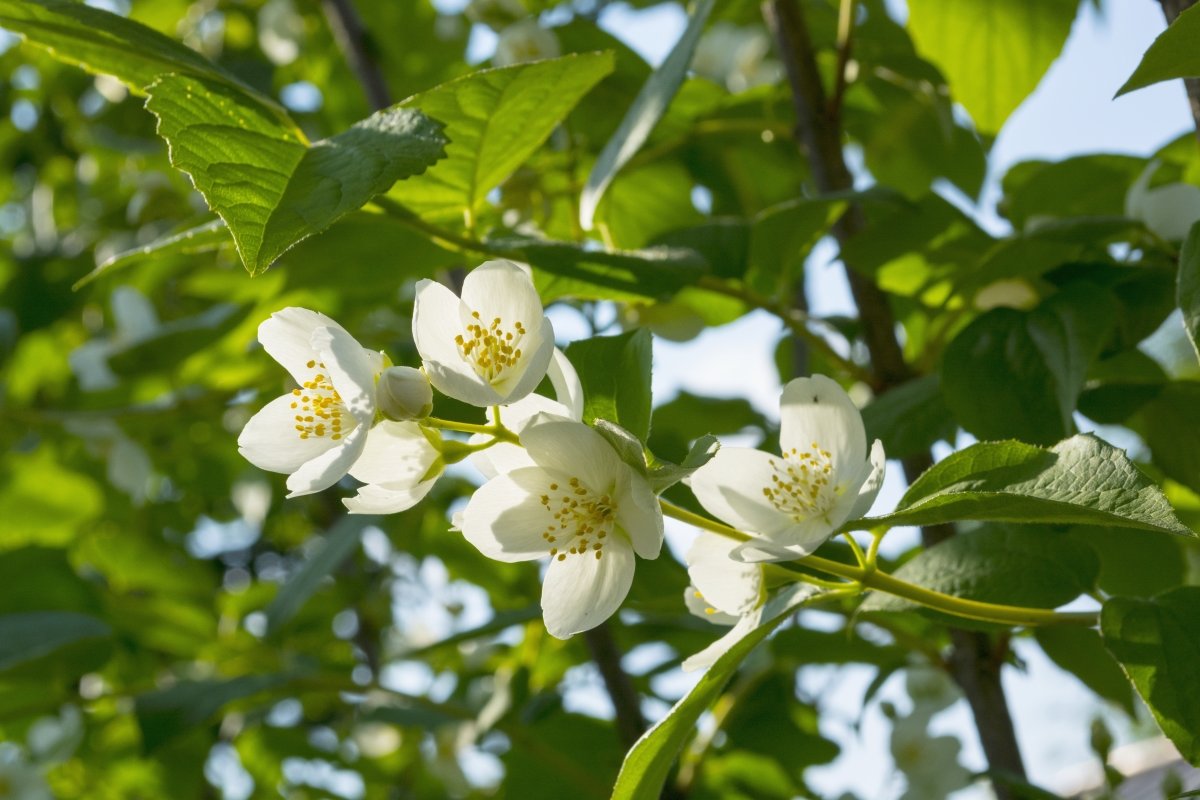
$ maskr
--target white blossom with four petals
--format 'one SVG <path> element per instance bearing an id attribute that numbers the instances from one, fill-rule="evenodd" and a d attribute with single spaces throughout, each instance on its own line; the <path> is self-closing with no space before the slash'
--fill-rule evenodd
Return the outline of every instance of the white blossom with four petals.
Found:
<path id="1" fill-rule="evenodd" d="M 731 526 L 755 536 L 753 540 L 733 548 L 732 558 L 745 561 L 788 561 L 810 554 L 845 522 L 866 515 L 878 492 L 884 476 L 885 458 L 881 442 L 876 441 L 869 452 L 861 414 L 843 389 L 828 377 L 817 375 L 790 381 L 781 395 L 781 457 L 750 448 L 722 447 L 711 460 L 692 475 L 689 483 L 695 496 L 708 512 Z"/>
<path id="2" fill-rule="evenodd" d="M 465 276 L 461 299 L 436 281 L 424 280 L 417 283 L 413 322 L 414 342 L 422 357 L 426 373 L 434 387 L 446 395 L 475 406 L 488 407 L 513 403 L 532 393 L 545 375 L 554 349 L 554 331 L 527 270 L 510 261 L 494 260 L 482 264 Z"/>
<path id="3" fill-rule="evenodd" d="M 248 421 L 238 439 L 239 453 L 261 469 L 288 474 L 289 498 L 321 491 L 344 477 L 361 454 L 376 412 L 375 383 L 385 364 L 382 354 L 364 348 L 330 317 L 307 309 L 290 307 L 277 312 L 259 326 L 258 337 L 265 350 L 292 375 L 299 387 L 269 403 Z"/>
<path id="4" fill-rule="evenodd" d="M 593 429 L 577 421 L 542 414 L 532 419 L 519 438 L 533 463 L 496 476 L 476 491 L 459 519 L 463 535 L 486 556 L 500 561 L 517 562 L 549 557 L 541 599 L 545 624 L 550 634 L 563 639 L 598 625 L 618 610 L 632 583 L 636 556 L 649 559 L 657 558 L 663 541 L 663 521 L 657 500 L 647 480 L 622 461 L 605 438 Z"/>

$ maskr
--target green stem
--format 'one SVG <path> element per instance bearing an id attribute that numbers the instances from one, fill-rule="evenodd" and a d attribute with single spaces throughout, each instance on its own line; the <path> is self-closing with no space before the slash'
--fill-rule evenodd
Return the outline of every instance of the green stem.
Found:
<path id="1" fill-rule="evenodd" d="M 1059 612 L 1051 610 L 994 604 L 951 596 L 904 581 L 874 568 L 842 563 L 813 555 L 797 558 L 795 564 L 800 565 L 855 582 L 864 588 L 886 592 L 932 609 L 960 617 L 992 623 L 1027 627 L 1054 624 L 1096 625 L 1098 617 L 1097 612 Z M 665 515 L 741 542 L 750 541 L 753 537 L 731 527 L 704 517 L 660 499 L 660 505 Z M 798 566 L 782 563 L 775 565 L 794 572 L 799 570 Z"/>
<path id="2" fill-rule="evenodd" d="M 842 534 L 848 543 L 859 564 L 864 570 L 871 569 L 871 563 L 859 544 L 855 539 L 851 532 L 847 531 Z"/>
<path id="3" fill-rule="evenodd" d="M 496 440 L 513 443 L 518 443 L 519 439 L 513 432 L 501 425 L 488 425 L 462 422 L 432 417 L 428 417 L 420 422 L 425 426 L 431 428 L 470 434 L 482 434 L 492 436 Z"/>

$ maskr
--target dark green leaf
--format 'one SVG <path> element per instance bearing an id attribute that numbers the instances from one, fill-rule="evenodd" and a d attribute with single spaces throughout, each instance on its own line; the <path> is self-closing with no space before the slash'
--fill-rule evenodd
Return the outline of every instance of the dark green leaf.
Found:
<path id="1" fill-rule="evenodd" d="M 1084 526 L 1071 528 L 1070 534 L 1090 546 L 1100 559 L 1100 571 L 1097 583 L 1098 588 L 1109 595 L 1131 597 L 1150 597 L 1184 582 L 1187 566 L 1187 555 L 1185 550 L 1194 544 L 1193 540 L 1174 537 L 1147 537 L 1131 534 L 1126 530 Z"/>
<path id="2" fill-rule="evenodd" d="M 996 134 L 1007 118 L 1034 89 L 1049 66 L 1060 53 L 1074 20 L 1077 0 L 995 0 L 982 4 L 969 0 L 910 0 L 908 26 L 921 54 L 935 63 L 947 77 L 953 97 L 965 106 L 980 132 Z"/>
<path id="3" fill-rule="evenodd" d="M 151 85 L 148 109 L 159 119 L 158 132 L 168 141 L 172 164 L 189 175 L 210 206 L 227 223 L 244 265 L 254 275 L 266 270 L 283 252 L 389 189 L 396 181 L 418 174 L 442 157 L 445 140 L 438 125 L 417 111 L 395 108 L 378 112 L 336 136 L 309 145 L 298 130 L 289 127 L 252 98 L 216 81 L 185 75 L 165 75 Z"/>
<path id="4" fill-rule="evenodd" d="M 613 178 L 645 142 L 665 112 L 683 81 L 707 19 L 715 4 L 715 0 L 698 0 L 682 35 L 660 67 L 649 78 L 631 105 L 620 125 L 597 159 L 583 191 L 580 204 L 580 221 L 585 229 L 590 229 L 600 200 Z"/>
<path id="5" fill-rule="evenodd" d="M 1200 586 L 1176 588 L 1149 600 L 1114 597 L 1102 608 L 1101 629 L 1105 644 L 1119 662 L 1164 732 L 1190 764 L 1200 765 L 1200 683 L 1195 680 L 1196 665 L 1200 663 Z"/>
<path id="6" fill-rule="evenodd" d="M 769 601 L 762 615 L 763 622 L 745 635 L 710 666 L 693 689 L 673 706 L 671 710 L 634 745 L 627 753 L 610 800 L 658 800 L 671 766 L 687 740 L 694 733 L 697 720 L 720 696 L 726 684 L 750 652 L 796 609 L 817 597 L 815 588 L 802 584 L 794 584 Z"/>
<path id="7" fill-rule="evenodd" d="M 1039 608 L 1055 608 L 1074 599 L 1094 586 L 1099 567 L 1097 558 L 1086 545 L 1063 532 L 1040 526 L 1012 526 L 988 525 L 975 530 L 960 533 L 924 550 L 895 571 L 895 577 L 950 595 L 985 602 Z M 874 592 L 862 605 L 862 611 L 895 611 L 916 608 L 913 603 L 891 595 Z"/>
<path id="8" fill-rule="evenodd" d="M 708 269 L 704 259 L 691 250 L 656 248 L 634 251 L 595 251 L 576 244 L 523 238 L 489 240 L 488 246 L 504 255 L 530 264 L 534 269 L 535 284 L 544 302 L 566 297 L 578 299 L 606 299 L 622 301 L 642 301 L 668 298 L 694 281 Z"/>
<path id="9" fill-rule="evenodd" d="M 865 524 L 924 525 L 960 520 L 980 520 L 1023 523 L 1088 524 L 1172 533 L 1193 537 L 1197 535 L 1181 523 L 1163 493 L 1117 448 L 1087 433 L 1069 438 L 1049 450 L 1015 441 L 980 443 L 955 453 L 922 474 L 907 491 L 894 513 L 869 521 Z"/>
<path id="10" fill-rule="evenodd" d="M 584 95 L 614 69 L 612 53 L 585 53 L 496 69 L 476 71 L 405 100 L 400 106 L 420 110 L 445 125 L 447 159 L 417 180 L 397 187 L 391 195 L 425 218 L 472 220 L 489 193 L 535 152 Z"/>
<path id="11" fill-rule="evenodd" d="M 651 369 L 652 337 L 646 329 L 639 329 L 615 336 L 596 337 L 571 343 L 565 352 L 579 374 L 585 397 L 584 420 L 604 419 L 617 423 L 644 442 L 649 434 L 651 410 Z"/>
<path id="12" fill-rule="evenodd" d="M 1184 323 L 1193 346 L 1200 356 L 1200 223 L 1196 223 L 1191 229 L 1183 245 L 1180 257 L 1178 277 L 1177 302 L 1183 314 Z"/>
<path id="13" fill-rule="evenodd" d="M 1002 179 L 1004 196 L 1000 203 L 1000 211 L 1020 230 L 1038 220 L 1053 217 L 1069 218 L 1124 215 L 1125 197 L 1130 186 L 1145 167 L 1145 159 L 1115 154 L 1094 154 L 1069 158 L 1054 162 L 1040 161 L 1021 162 L 1009 169 Z"/>
<path id="14" fill-rule="evenodd" d="M 1200 426 L 1196 425 L 1197 411 L 1200 407 L 1200 381 L 1176 381 L 1162 385 L 1156 395 L 1139 410 L 1131 425 L 1143 438 L 1150 447 L 1154 463 L 1169 477 L 1200 493 Z"/>
<path id="15" fill-rule="evenodd" d="M 1088 369 L 1112 328 L 1115 304 L 1110 294 L 1087 283 L 1056 293 L 1030 313 L 1002 307 L 983 314 L 958 334 L 945 351 L 941 371 L 941 385 L 946 404 L 964 428 L 981 439 L 1017 438 L 1034 443 L 1049 444 L 1075 432 L 1073 415 Z"/>
<path id="16" fill-rule="evenodd" d="M 900 458 L 926 451 L 936 442 L 941 440 L 952 441 L 957 427 L 942 396 L 938 375 L 929 375 L 903 384 L 877 397 L 863 409 L 863 418 L 868 440 L 881 439 L 889 458 Z"/>
<path id="17" fill-rule="evenodd" d="M 266 610 L 268 632 L 276 632 L 291 619 L 317 589 L 322 579 L 334 572 L 355 550 L 365 527 L 376 522 L 377 518 L 364 515 L 347 515 L 332 526 L 319 546 L 281 588 Z"/>
<path id="18" fill-rule="evenodd" d="M 0 616 L 0 670 L 6 670 L 43 657 L 63 648 L 91 640 L 107 639 L 111 634 L 109 626 L 95 617 L 69 612 L 38 611 Z"/>
<path id="19" fill-rule="evenodd" d="M 1200 77 L 1200 50 L 1196 47 L 1200 39 L 1200 12 L 1193 7 L 1184 9 L 1165 31 L 1155 39 L 1132 74 L 1116 93 L 1116 97 L 1165 80 Z"/>
<path id="20" fill-rule="evenodd" d="M 135 699 L 135 710 L 142 737 L 143 750 L 148 753 L 155 751 L 175 737 L 188 732 L 206 723 L 226 704 L 278 686 L 286 681 L 286 676 L 275 674 L 249 675 L 226 680 L 182 681 L 164 689 L 140 695 Z"/>
<path id="21" fill-rule="evenodd" d="M 1105 649 L 1099 633 L 1091 629 L 1074 626 L 1045 626 L 1034 629 L 1035 637 L 1049 658 L 1061 668 L 1073 674 L 1096 694 L 1118 705 L 1132 717 L 1135 712 L 1132 689 L 1129 683 L 1110 653 Z"/>

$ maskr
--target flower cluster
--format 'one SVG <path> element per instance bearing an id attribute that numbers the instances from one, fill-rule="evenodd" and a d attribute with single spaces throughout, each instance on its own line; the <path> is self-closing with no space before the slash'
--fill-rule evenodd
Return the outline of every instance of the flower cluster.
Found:
<path id="1" fill-rule="evenodd" d="M 485 556 L 507 562 L 546 560 L 541 604 L 547 630 L 561 639 L 595 627 L 617 611 L 631 588 L 637 558 L 656 559 L 664 540 L 663 514 L 644 459 L 616 449 L 607 435 L 583 422 L 584 390 L 571 362 L 555 347 L 554 332 L 526 268 L 508 261 L 489 261 L 469 273 L 459 296 L 432 280 L 417 283 L 412 335 L 422 361 L 421 367 L 394 366 L 386 355 L 362 348 L 338 323 L 315 311 L 286 307 L 261 324 L 258 337 L 266 351 L 290 372 L 297 386 L 264 407 L 246 425 L 238 441 L 241 454 L 260 468 L 288 474 L 289 497 L 322 491 L 349 475 L 363 484 L 345 504 L 351 513 L 384 514 L 404 511 L 425 498 L 448 464 L 467 458 L 487 480 L 454 518 L 454 527 Z M 734 625 L 733 632 L 684 664 L 691 669 L 708 664 L 759 622 L 767 595 L 766 561 L 795 559 L 810 553 L 844 523 L 866 512 L 883 478 L 883 452 L 877 441 L 869 453 L 860 415 L 842 388 L 820 375 L 789 383 L 781 403 L 781 457 L 745 448 L 723 448 L 687 480 L 705 510 L 737 530 L 742 541 L 704 534 L 686 555 L 692 585 L 685 599 L 690 610 L 714 622 Z M 435 391 L 483 410 L 484 422 L 456 422 L 433 417 Z M 534 393 L 547 377 L 555 398 Z"/>

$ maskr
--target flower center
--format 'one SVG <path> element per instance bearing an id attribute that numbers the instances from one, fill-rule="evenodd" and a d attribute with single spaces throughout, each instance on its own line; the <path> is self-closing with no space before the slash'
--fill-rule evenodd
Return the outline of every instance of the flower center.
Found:
<path id="1" fill-rule="evenodd" d="M 604 541 L 612 529 L 615 515 L 612 498 L 607 493 L 598 497 L 580 483 L 579 478 L 571 477 L 567 486 L 562 487 L 557 483 L 549 483 L 548 492 L 540 497 L 541 503 L 551 519 L 542 534 L 543 539 L 550 545 L 549 554 L 561 562 L 571 555 L 583 556 L 591 551 L 597 560 L 602 559 Z"/>
<path id="2" fill-rule="evenodd" d="M 481 320 L 480 313 L 476 311 L 471 316 L 477 321 L 467 325 L 464 333 L 455 337 L 455 342 L 464 360 L 471 364 L 477 373 L 490 383 L 495 383 L 504 372 L 518 363 L 522 355 L 520 343 L 527 330 L 519 319 L 509 327 L 500 317 L 496 317 L 486 327 Z"/>
<path id="3" fill-rule="evenodd" d="M 328 375 L 322 371 L 326 369 L 324 363 L 311 360 L 305 365 L 314 371 L 313 377 L 292 391 L 293 399 L 290 406 L 294 411 L 295 429 L 300 439 L 323 438 L 327 436 L 332 440 L 340 440 L 347 431 L 344 427 L 343 417 L 345 409 L 339 394 L 334 388 Z M 352 416 L 347 424 L 352 428 L 355 422 Z"/>
<path id="4" fill-rule="evenodd" d="M 791 449 L 783 454 L 782 465 L 775 463 L 770 485 L 763 488 L 763 494 L 775 508 L 798 522 L 827 513 L 836 499 L 836 492 L 830 485 L 832 469 L 831 453 L 813 442 L 808 450 Z"/>

